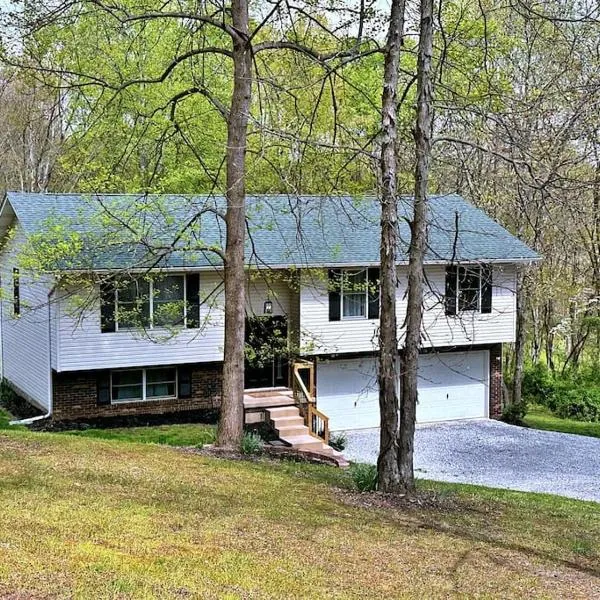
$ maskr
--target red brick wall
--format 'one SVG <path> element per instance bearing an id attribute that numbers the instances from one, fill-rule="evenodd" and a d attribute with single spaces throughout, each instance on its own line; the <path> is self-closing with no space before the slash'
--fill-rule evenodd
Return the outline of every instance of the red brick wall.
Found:
<path id="1" fill-rule="evenodd" d="M 497 344 L 490 347 L 489 353 L 490 357 L 490 378 L 489 401 L 489 414 L 490 418 L 500 418 L 502 413 L 502 391 L 503 385 L 502 362 L 502 344 Z"/>
<path id="2" fill-rule="evenodd" d="M 220 407 L 222 384 L 222 365 L 218 363 L 201 363 L 192 366 L 192 399 L 171 399 L 104 405 L 97 405 L 97 371 L 53 373 L 53 418 L 58 421 L 77 419 L 114 417 L 144 415 L 156 415 L 186 411 L 213 409 Z"/>

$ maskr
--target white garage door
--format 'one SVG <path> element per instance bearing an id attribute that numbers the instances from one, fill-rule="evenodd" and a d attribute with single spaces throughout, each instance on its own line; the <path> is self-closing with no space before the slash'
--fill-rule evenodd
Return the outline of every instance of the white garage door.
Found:
<path id="1" fill-rule="evenodd" d="M 419 403 L 417 407 L 417 422 L 426 422 L 486 417 L 488 413 L 488 351 L 473 351 L 462 353 L 425 354 L 420 357 L 419 378 Z M 379 408 L 375 357 L 319 363 L 317 370 L 317 406 L 329 417 L 331 430 L 346 430 L 379 427 Z"/>
<path id="2" fill-rule="evenodd" d="M 378 388 L 376 378 L 376 360 L 372 358 L 349 360 L 339 360 L 326 363 L 319 363 L 317 369 L 317 407 L 329 417 L 330 429 L 335 430 L 346 430 L 379 427 L 379 411 Z"/>
<path id="3" fill-rule="evenodd" d="M 424 422 L 485 417 L 487 416 L 488 380 L 488 351 L 474 351 L 462 353 L 439 353 L 421 356 L 419 371 L 419 402 L 417 408 L 417 422 Z"/>

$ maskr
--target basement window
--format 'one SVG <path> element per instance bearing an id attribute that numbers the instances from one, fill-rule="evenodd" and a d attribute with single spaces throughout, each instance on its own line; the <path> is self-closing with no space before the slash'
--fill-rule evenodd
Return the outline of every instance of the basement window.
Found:
<path id="1" fill-rule="evenodd" d="M 161 367 L 159 368 L 116 370 L 111 372 L 111 403 L 117 403 L 164 399 L 177 399 L 177 369 L 173 367 Z"/>

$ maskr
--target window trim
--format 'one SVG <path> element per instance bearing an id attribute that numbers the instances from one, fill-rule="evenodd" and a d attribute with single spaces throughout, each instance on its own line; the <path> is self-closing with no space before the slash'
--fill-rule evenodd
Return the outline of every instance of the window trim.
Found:
<path id="1" fill-rule="evenodd" d="M 170 326 L 160 325 L 156 326 L 154 323 L 154 277 L 150 277 L 148 282 L 149 284 L 149 323 L 146 329 L 155 330 L 164 330 Z M 187 273 L 175 274 L 168 274 L 165 276 L 179 277 L 183 277 L 183 319 L 181 323 L 172 327 L 187 329 L 187 315 L 188 311 L 187 292 Z M 115 332 L 124 331 L 133 331 L 137 327 L 123 326 L 119 327 L 119 286 L 116 284 L 114 296 L 114 312 Z M 111 389 L 112 387 L 112 377 L 111 379 Z"/>
<path id="2" fill-rule="evenodd" d="M 368 313 L 369 315 L 369 286 L 368 267 L 350 268 L 341 268 L 340 287 L 340 321 L 356 321 L 369 320 Z M 364 273 L 365 284 L 364 297 L 364 315 L 352 316 L 346 316 L 344 313 L 344 275 L 349 272 L 353 272 L 356 274 L 361 272 Z M 351 295 L 358 295 L 360 292 L 352 292 Z"/>
<path id="3" fill-rule="evenodd" d="M 179 383 L 179 370 L 177 366 L 162 366 L 144 367 L 130 367 L 110 370 L 110 404 L 123 404 L 145 402 L 150 402 L 164 400 L 175 400 L 179 399 L 178 389 Z M 131 372 L 133 371 L 142 371 L 142 398 L 128 399 L 113 399 L 113 372 Z M 157 396 L 147 396 L 147 371 L 159 369 L 175 369 L 174 387 L 175 391 L 175 395 Z"/>

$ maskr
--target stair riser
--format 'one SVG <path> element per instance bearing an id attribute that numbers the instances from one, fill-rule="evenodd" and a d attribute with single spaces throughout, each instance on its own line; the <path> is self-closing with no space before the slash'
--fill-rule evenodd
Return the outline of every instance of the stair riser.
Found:
<path id="1" fill-rule="evenodd" d="M 310 435 L 307 427 L 303 425 L 294 427 L 275 428 L 280 438 L 285 440 L 287 436 L 290 437 L 304 435 Z"/>

